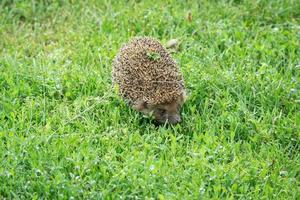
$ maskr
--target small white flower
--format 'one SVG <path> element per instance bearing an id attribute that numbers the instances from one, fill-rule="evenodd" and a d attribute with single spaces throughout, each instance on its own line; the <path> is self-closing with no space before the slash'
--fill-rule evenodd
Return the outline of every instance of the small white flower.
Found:
<path id="1" fill-rule="evenodd" d="M 149 169 L 151 170 L 149 171 L 153 171 L 155 168 L 154 164 L 153 166 L 152 164 Z"/>

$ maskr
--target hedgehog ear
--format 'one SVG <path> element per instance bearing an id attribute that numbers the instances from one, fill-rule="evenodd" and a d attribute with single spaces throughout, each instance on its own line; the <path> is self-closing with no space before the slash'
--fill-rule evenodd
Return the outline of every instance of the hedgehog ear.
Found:
<path id="1" fill-rule="evenodd" d="M 137 100 L 133 105 L 132 107 L 134 107 L 132 108 L 138 111 L 143 111 L 147 109 L 148 109 L 147 102 L 146 102 L 143 100 Z"/>

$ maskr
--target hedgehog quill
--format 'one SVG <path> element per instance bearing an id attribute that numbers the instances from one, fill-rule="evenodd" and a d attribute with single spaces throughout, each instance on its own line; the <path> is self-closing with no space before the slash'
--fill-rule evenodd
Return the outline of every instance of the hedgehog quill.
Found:
<path id="1" fill-rule="evenodd" d="M 136 110 L 145 114 L 152 114 L 156 122 L 161 123 L 166 123 L 175 124 L 181 121 L 180 112 L 182 106 L 186 98 L 186 92 L 183 77 L 176 62 L 158 40 L 148 37 L 136 37 L 124 45 L 122 47 L 113 62 L 113 67 L 112 74 L 113 84 L 118 86 L 120 95 Z"/>

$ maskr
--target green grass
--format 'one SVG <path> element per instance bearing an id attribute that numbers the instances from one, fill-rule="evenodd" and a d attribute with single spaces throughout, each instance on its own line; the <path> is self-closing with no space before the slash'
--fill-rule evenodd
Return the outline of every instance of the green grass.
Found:
<path id="1" fill-rule="evenodd" d="M 186 1 L 169 0 L 160 2 L 146 1 L 70 1 L 1 0 L 0 6 L 0 199 L 88 199 L 143 199 L 147 198 L 160 199 L 300 199 L 300 85 L 299 81 L 300 59 L 300 0 L 260 0 Z M 173 38 L 180 38 L 181 46 L 178 52 L 171 53 L 180 65 L 190 97 L 182 109 L 183 122 L 175 126 L 154 126 L 151 122 L 129 108 L 111 89 L 111 63 L 121 45 L 132 37 L 139 35 L 154 36 L 164 43 Z M 189 12 L 193 15 L 191 21 L 186 18 Z"/>

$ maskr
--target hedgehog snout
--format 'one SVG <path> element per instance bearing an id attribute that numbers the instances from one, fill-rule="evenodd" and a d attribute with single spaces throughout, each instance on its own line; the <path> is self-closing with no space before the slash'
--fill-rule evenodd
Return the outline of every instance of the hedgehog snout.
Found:
<path id="1" fill-rule="evenodd" d="M 175 116 L 174 116 L 162 119 L 156 119 L 157 122 L 162 124 L 167 123 L 172 124 L 176 124 L 182 121 L 181 120 L 181 119 L 179 115 Z"/>
<path id="2" fill-rule="evenodd" d="M 168 116 L 167 121 L 171 124 L 175 124 L 181 122 L 181 118 L 180 115 L 176 114 L 174 115 Z"/>
<path id="3" fill-rule="evenodd" d="M 172 124 L 176 124 L 180 122 L 181 122 L 181 118 L 179 114 L 177 113 L 171 113 L 167 112 L 161 113 L 162 112 L 157 112 L 155 115 L 155 119 L 157 122 L 162 124 L 167 123 Z"/>

